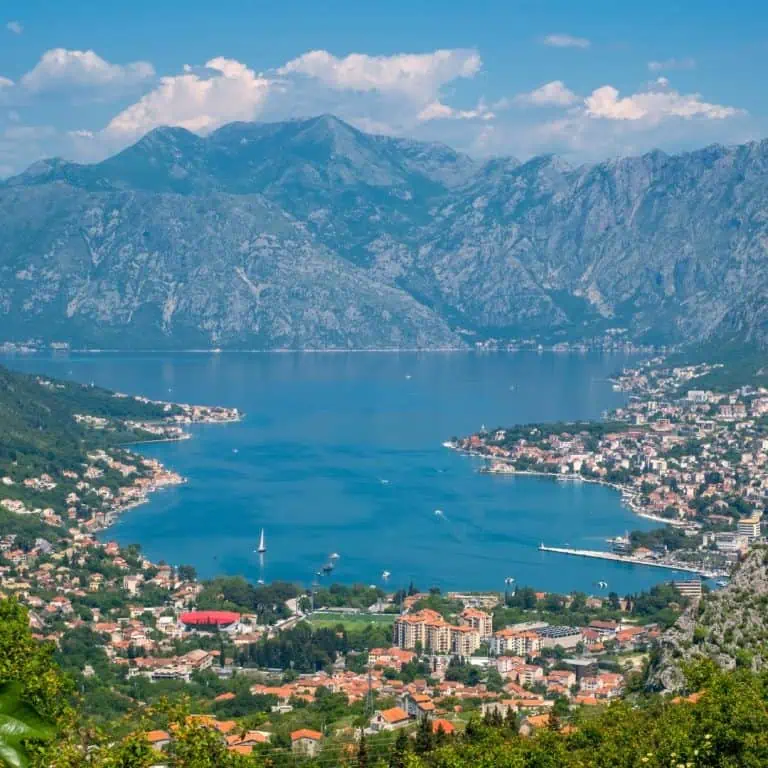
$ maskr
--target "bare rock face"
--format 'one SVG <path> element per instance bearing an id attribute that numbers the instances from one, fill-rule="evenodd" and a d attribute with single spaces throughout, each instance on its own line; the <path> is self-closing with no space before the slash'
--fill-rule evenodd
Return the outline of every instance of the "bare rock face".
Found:
<path id="1" fill-rule="evenodd" d="M 444 146 L 365 134 L 331 116 L 271 124 L 234 123 L 203 138 L 177 128 L 159 128 L 119 154 L 93 166 L 46 160 L 0 186 L 0 341 L 33 337 L 92 346 L 148 347 L 349 348 L 457 347 L 477 338 L 537 337 L 542 341 L 580 340 L 622 328 L 624 339 L 650 343 L 678 343 L 712 338 L 768 346 L 768 141 L 731 148 L 716 146 L 677 156 L 655 153 L 573 169 L 557 157 L 538 157 L 522 163 L 508 157 L 481 164 Z"/>
<path id="2" fill-rule="evenodd" d="M 660 641 L 660 654 L 650 673 L 648 685 L 653 690 L 678 691 L 684 686 L 683 670 L 684 663 L 709 657 L 724 669 L 732 669 L 738 666 L 748 667 L 755 671 L 763 669 L 768 661 L 766 650 L 768 646 L 768 548 L 758 547 L 751 550 L 747 558 L 737 569 L 728 587 L 703 597 L 699 603 L 689 606 L 675 625 L 665 632 Z"/>

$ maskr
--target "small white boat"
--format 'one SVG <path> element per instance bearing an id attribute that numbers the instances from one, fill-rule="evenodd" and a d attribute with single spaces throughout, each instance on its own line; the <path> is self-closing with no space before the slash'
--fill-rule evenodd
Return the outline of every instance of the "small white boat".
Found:
<path id="1" fill-rule="evenodd" d="M 265 537 L 264 530 L 262 527 L 259 542 L 258 547 L 256 551 L 261 554 L 265 553 L 267 550 L 265 542 Z"/>

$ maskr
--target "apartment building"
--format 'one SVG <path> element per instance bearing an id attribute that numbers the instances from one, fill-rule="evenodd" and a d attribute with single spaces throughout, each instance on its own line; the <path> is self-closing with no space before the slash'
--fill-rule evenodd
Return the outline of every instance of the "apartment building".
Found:
<path id="1" fill-rule="evenodd" d="M 471 627 L 478 632 L 482 640 L 490 638 L 493 633 L 493 624 L 491 615 L 475 608 L 466 608 L 462 613 L 460 617 L 460 625 L 466 625 Z"/>
<path id="2" fill-rule="evenodd" d="M 437 612 L 426 609 L 417 613 L 403 615 L 396 620 L 393 630 L 393 644 L 400 648 L 412 650 L 419 646 L 424 650 L 436 655 L 449 655 L 470 656 L 481 645 L 481 635 L 477 629 L 469 625 L 452 626 Z"/>
<path id="3" fill-rule="evenodd" d="M 508 628 L 494 633 L 490 640 L 490 649 L 493 654 L 499 656 L 509 655 L 514 656 L 534 656 L 539 654 L 542 644 L 540 636 L 535 631 L 521 631 Z"/>

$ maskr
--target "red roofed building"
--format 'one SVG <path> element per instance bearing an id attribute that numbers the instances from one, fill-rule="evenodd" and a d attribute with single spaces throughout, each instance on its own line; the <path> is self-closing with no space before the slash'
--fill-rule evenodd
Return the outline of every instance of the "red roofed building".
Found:
<path id="1" fill-rule="evenodd" d="M 432 721 L 432 727 L 433 733 L 437 734 L 441 731 L 447 735 L 452 735 L 455 731 L 455 727 L 450 721 L 443 719 L 439 718 Z"/>
<path id="2" fill-rule="evenodd" d="M 409 716 L 404 710 L 398 707 L 394 707 L 389 709 L 377 711 L 372 718 L 370 722 L 371 729 L 375 731 L 391 731 L 408 725 L 409 721 Z"/>
<path id="3" fill-rule="evenodd" d="M 323 734 L 317 731 L 306 729 L 301 729 L 291 733 L 292 751 L 310 757 L 314 757 L 319 752 Z"/>
<path id="4" fill-rule="evenodd" d="M 233 629 L 239 622 L 240 618 L 240 614 L 230 611 L 194 611 L 183 613 L 180 618 L 183 624 L 188 628 L 202 630 L 209 630 L 215 627 L 226 630 Z"/>

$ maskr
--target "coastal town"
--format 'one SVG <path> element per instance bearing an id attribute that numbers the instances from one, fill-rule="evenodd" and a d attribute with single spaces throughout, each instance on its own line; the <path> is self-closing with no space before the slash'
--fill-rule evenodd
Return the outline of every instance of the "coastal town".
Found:
<path id="1" fill-rule="evenodd" d="M 488 460 L 480 471 L 500 475 L 545 475 L 562 482 L 593 482 L 608 485 L 620 493 L 626 506 L 639 516 L 665 525 L 658 533 L 626 535 L 618 530 L 604 551 L 568 549 L 550 541 L 540 549 L 565 554 L 604 558 L 694 572 L 706 577 L 724 577 L 752 544 L 762 539 L 761 518 L 768 494 L 768 389 L 745 386 L 728 394 L 696 388 L 696 379 L 711 374 L 712 365 L 659 368 L 649 363 L 637 369 L 627 370 L 616 378 L 615 388 L 631 393 L 628 404 L 614 411 L 602 422 L 531 425 L 490 430 L 448 442 L 447 446 Z"/>

